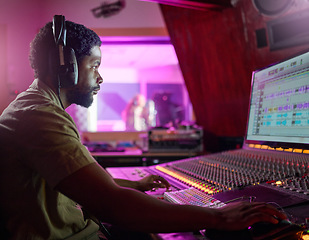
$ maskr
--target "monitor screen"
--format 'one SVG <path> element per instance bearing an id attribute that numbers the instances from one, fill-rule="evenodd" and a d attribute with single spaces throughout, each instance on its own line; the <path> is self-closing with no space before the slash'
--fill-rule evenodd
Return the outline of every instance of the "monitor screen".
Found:
<path id="1" fill-rule="evenodd" d="M 252 77 L 251 96 L 250 101 L 249 114 L 247 126 L 247 133 L 245 141 L 248 143 L 252 142 L 259 143 L 281 147 L 289 147 L 297 145 L 304 145 L 309 144 L 309 51 L 292 58 L 262 69 L 253 72 Z"/>

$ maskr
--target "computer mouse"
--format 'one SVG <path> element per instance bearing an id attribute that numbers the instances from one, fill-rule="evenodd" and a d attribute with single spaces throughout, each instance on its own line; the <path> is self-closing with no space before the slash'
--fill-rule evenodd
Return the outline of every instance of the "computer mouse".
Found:
<path id="1" fill-rule="evenodd" d="M 299 233 L 303 231 L 302 227 L 287 220 L 279 220 L 278 224 L 274 224 L 267 222 L 262 222 L 256 223 L 247 229 L 235 231 L 228 231 L 212 229 L 208 229 L 203 231 L 202 233 L 207 239 L 212 240 L 260 240 L 299 240 Z"/>
<path id="2" fill-rule="evenodd" d="M 282 240 L 286 239 L 290 240 L 299 239 L 299 234 L 302 230 L 303 231 L 302 227 L 289 221 L 290 220 L 280 220 L 277 224 L 273 224 L 268 222 L 262 222 L 256 223 L 249 227 L 249 231 L 251 236 L 251 239 L 256 240 L 272 240 L 270 239 Z"/>

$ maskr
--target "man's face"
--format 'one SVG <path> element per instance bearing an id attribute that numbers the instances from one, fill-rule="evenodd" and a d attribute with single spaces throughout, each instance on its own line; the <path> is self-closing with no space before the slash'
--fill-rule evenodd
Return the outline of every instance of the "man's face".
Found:
<path id="1" fill-rule="evenodd" d="M 100 84 L 104 81 L 98 71 L 101 61 L 101 51 L 99 46 L 94 46 L 90 52 L 90 56 L 85 56 L 78 66 L 78 84 L 70 89 L 68 90 L 67 98 L 70 103 L 74 103 L 88 108 L 92 104 L 93 100 L 93 95 L 97 94 L 100 89 Z"/>

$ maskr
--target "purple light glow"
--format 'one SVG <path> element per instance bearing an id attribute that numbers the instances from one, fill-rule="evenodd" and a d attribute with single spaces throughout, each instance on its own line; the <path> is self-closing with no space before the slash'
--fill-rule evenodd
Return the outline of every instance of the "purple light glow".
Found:
<path id="1" fill-rule="evenodd" d="M 170 42 L 169 36 L 111 36 L 109 37 L 101 37 L 102 43 L 101 49 L 102 53 L 102 66 L 108 68 L 132 68 L 137 69 L 150 68 L 173 65 L 178 65 L 178 60 L 173 46 Z"/>
<path id="2" fill-rule="evenodd" d="M 191 117 L 190 108 L 191 105 L 180 69 L 173 45 L 169 41 L 169 37 L 121 37 L 101 37 L 102 43 L 101 49 L 102 55 L 102 61 L 99 71 L 102 76 L 104 81 L 98 96 L 97 108 L 93 109 L 96 120 L 96 127 L 97 131 L 120 131 L 124 130 L 125 124 L 122 118 L 122 113 L 126 105 L 136 94 L 140 94 L 144 96 L 147 101 L 154 96 L 146 96 L 154 91 L 161 91 L 160 90 L 170 91 L 166 86 L 173 86 L 177 85 L 186 92 L 183 96 L 179 103 L 186 110 L 186 115 Z M 191 120 L 191 118 L 187 117 L 185 120 Z M 156 86 L 155 90 L 153 86 Z"/>

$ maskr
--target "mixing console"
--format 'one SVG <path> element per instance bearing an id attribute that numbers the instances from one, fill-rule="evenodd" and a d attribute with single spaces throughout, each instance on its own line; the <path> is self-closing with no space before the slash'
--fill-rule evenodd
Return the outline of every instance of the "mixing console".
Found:
<path id="1" fill-rule="evenodd" d="M 157 169 L 168 174 L 173 174 L 180 179 L 184 177 L 192 181 L 194 185 L 200 185 L 203 191 L 213 194 L 242 187 L 259 184 L 265 182 L 280 186 L 288 190 L 299 192 L 306 196 L 309 196 L 309 155 L 297 155 L 288 153 L 266 152 L 242 149 L 242 150 L 231 151 L 218 153 L 176 162 L 169 163 L 164 166 L 158 166 Z"/>
<path id="2" fill-rule="evenodd" d="M 153 191 L 148 194 L 156 194 L 169 201 L 179 204 L 185 204 L 198 205 L 206 207 L 220 207 L 231 201 L 240 200 L 260 201 L 267 202 L 285 211 L 291 221 L 295 223 L 308 225 L 309 217 L 309 154 L 301 154 L 285 152 L 269 151 L 245 149 L 240 149 L 196 157 L 157 165 L 148 167 L 108 168 L 107 170 L 115 177 L 137 180 L 149 174 L 154 174 L 161 175 L 171 183 L 171 187 L 170 191 Z"/>

